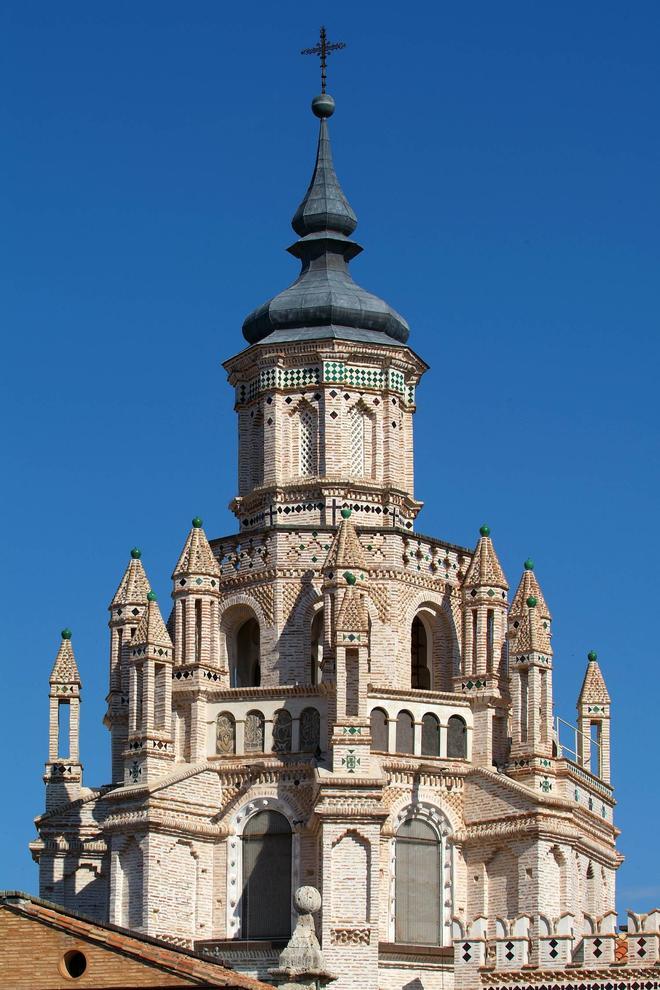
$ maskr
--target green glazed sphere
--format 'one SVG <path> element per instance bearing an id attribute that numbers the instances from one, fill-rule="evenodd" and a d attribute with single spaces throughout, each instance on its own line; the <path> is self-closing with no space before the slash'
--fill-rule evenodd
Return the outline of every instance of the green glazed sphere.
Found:
<path id="1" fill-rule="evenodd" d="M 532 596 L 531 596 L 529 597 L 528 597 L 526 602 L 529 608 L 533 608 L 537 606 L 537 601 L 536 597 Z"/>
<path id="2" fill-rule="evenodd" d="M 346 581 L 348 585 L 352 586 L 356 584 L 357 579 L 355 575 L 351 572 L 346 571 L 343 576 Z"/>
<path id="3" fill-rule="evenodd" d="M 71 640 L 72 636 L 72 632 L 70 628 L 66 628 L 61 631 L 61 636 L 62 640 Z"/>
<path id="4" fill-rule="evenodd" d="M 597 658 L 597 653 L 593 650 L 588 653 L 588 660 L 591 662 L 596 662 Z"/>
<path id="5" fill-rule="evenodd" d="M 345 508 L 341 509 L 341 515 L 343 519 L 347 519 L 351 517 L 352 511 L 350 508 Z"/>
<path id="6" fill-rule="evenodd" d="M 130 551 L 132 559 L 139 560 L 141 557 L 141 551 L 139 548 L 135 547 Z"/>
<path id="7" fill-rule="evenodd" d="M 147 601 L 152 602 L 156 602 L 157 600 L 157 596 L 154 591 L 149 591 L 147 595 Z"/>
<path id="8" fill-rule="evenodd" d="M 529 559 L 525 560 L 524 565 L 525 570 L 532 571 L 534 570 L 534 562 L 532 559 L 528 558 Z"/>
<path id="9" fill-rule="evenodd" d="M 491 531 L 489 526 L 485 524 L 480 527 L 479 533 L 480 532 L 481 537 L 487 537 L 489 536 Z"/>
<path id="10" fill-rule="evenodd" d="M 202 528 L 203 522 L 203 520 L 198 516 L 197 516 L 192 519 L 192 526 L 197 529 Z"/>

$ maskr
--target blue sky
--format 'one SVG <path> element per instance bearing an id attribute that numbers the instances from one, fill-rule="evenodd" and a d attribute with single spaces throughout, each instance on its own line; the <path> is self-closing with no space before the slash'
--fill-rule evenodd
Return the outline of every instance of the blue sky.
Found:
<path id="1" fill-rule="evenodd" d="M 82 752 L 87 783 L 108 781 L 109 739 L 101 724 L 108 667 L 107 607 L 134 544 L 139 546 L 154 589 L 167 601 L 170 574 L 193 515 L 199 512 L 211 537 L 235 530 L 227 505 L 235 490 L 236 458 L 232 396 L 219 363 L 242 348 L 241 323 L 248 311 L 295 278 L 296 264 L 282 249 L 294 239 L 288 223 L 308 183 L 317 128 L 307 106 L 318 88 L 316 61 L 297 54 L 316 39 L 319 22 L 349 46 L 330 61 L 329 88 L 338 102 L 331 129 L 338 175 L 360 221 L 356 236 L 366 249 L 351 268 L 363 286 L 386 297 L 411 323 L 411 344 L 432 366 L 418 393 L 416 491 L 425 502 L 418 529 L 469 546 L 486 520 L 512 585 L 530 554 L 554 616 L 556 708 L 570 722 L 589 649 L 597 649 L 614 704 L 613 767 L 625 864 L 619 874 L 620 906 L 644 910 L 660 902 L 660 877 L 655 832 L 660 803 L 653 753 L 657 753 L 658 437 L 660 138 L 658 133 L 660 8 L 656 2 L 449 3 L 193 3 L 5 0 L 1 10 L 0 315 L 2 330 L 2 566 L 5 793 L 11 793 L 0 819 L 0 886 L 36 890 L 37 877 L 26 848 L 43 801 L 42 771 L 47 749 L 47 681 L 62 627 L 70 624 L 84 685 Z"/>

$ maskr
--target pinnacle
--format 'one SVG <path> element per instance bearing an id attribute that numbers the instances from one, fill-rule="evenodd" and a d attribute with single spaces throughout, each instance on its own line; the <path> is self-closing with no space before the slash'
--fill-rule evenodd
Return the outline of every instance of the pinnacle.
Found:
<path id="1" fill-rule="evenodd" d="M 162 617 L 158 603 L 154 597 L 148 601 L 147 606 L 138 626 L 134 639 L 135 644 L 154 646 L 160 646 L 172 650 L 173 645 Z"/>
<path id="2" fill-rule="evenodd" d="M 489 527 L 484 525 L 480 530 L 480 537 L 463 583 L 463 587 L 498 587 L 508 591 L 508 585 L 491 539 Z"/>
<path id="3" fill-rule="evenodd" d="M 369 618 L 363 594 L 355 589 L 353 585 L 348 584 L 336 620 L 336 629 L 345 632 L 368 632 Z"/>
<path id="4" fill-rule="evenodd" d="M 357 535 L 356 529 L 350 515 L 346 516 L 342 514 L 342 519 L 325 561 L 324 569 L 333 569 L 339 572 L 346 570 L 350 574 L 353 569 L 366 570 L 366 562 L 364 552 Z"/>
<path id="5" fill-rule="evenodd" d="M 221 572 L 217 561 L 214 556 L 202 525 L 202 521 L 199 517 L 195 517 L 192 522 L 192 526 L 172 576 L 175 579 L 182 576 L 195 575 L 206 575 L 220 578 Z"/>
<path id="6" fill-rule="evenodd" d="M 532 596 L 536 601 L 536 608 L 541 618 L 549 621 L 552 617 L 533 569 L 527 567 L 525 561 L 525 567 L 509 611 L 509 616 L 517 616 L 524 615 L 527 609 L 527 600 Z"/>
<path id="7" fill-rule="evenodd" d="M 80 686 L 81 683 L 70 637 L 63 636 L 60 645 L 49 679 L 49 684 L 76 684 Z M 69 632 L 68 628 L 62 632 Z"/>
<path id="8" fill-rule="evenodd" d="M 594 659 L 591 659 L 592 654 L 590 654 L 584 679 L 578 700 L 579 704 L 609 704 L 611 699 L 607 690 L 604 678 L 602 672 L 594 654 Z"/>
<path id="9" fill-rule="evenodd" d="M 141 559 L 141 552 L 135 548 L 131 552 L 131 558 L 110 605 L 111 610 L 114 606 L 136 605 L 143 605 L 150 590 L 150 586 Z"/>
<path id="10" fill-rule="evenodd" d="M 524 655 L 531 652 L 538 652 L 545 655 L 552 655 L 552 649 L 550 641 L 550 632 L 548 620 L 539 611 L 538 602 L 535 596 L 530 595 L 525 604 L 525 610 L 520 615 L 517 628 L 510 644 L 511 653 L 515 655 Z"/>

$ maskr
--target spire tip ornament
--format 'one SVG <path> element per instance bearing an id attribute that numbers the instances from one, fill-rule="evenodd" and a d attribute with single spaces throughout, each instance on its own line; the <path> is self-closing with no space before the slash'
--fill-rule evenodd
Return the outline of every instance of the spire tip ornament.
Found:
<path id="1" fill-rule="evenodd" d="M 67 627 L 61 631 L 61 636 L 62 640 L 71 640 L 72 636 L 72 630 Z"/>
<path id="2" fill-rule="evenodd" d="M 315 114 L 320 117 L 329 117 L 334 111 L 334 101 L 331 96 L 327 98 L 329 102 L 318 102 L 319 107 L 332 107 L 328 112 L 318 112 L 314 105 L 326 95 L 327 58 L 328 54 L 346 47 L 345 42 L 328 42 L 325 26 L 321 26 L 320 30 L 319 41 L 315 46 L 301 50 L 301 54 L 306 55 L 315 55 L 320 58 L 321 76 L 321 96 L 315 98 L 312 104 L 312 109 Z"/>

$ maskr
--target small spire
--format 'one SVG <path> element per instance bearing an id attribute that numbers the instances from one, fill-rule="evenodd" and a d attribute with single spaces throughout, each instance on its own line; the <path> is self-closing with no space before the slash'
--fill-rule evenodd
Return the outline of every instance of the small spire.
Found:
<path id="1" fill-rule="evenodd" d="M 514 655 L 525 655 L 531 652 L 537 652 L 549 656 L 553 655 L 550 640 L 550 634 L 548 624 L 540 613 L 538 608 L 539 602 L 535 596 L 530 595 L 525 602 L 525 609 L 518 619 L 518 625 L 510 642 L 510 652 Z"/>
<path id="2" fill-rule="evenodd" d="M 578 699 L 578 704 L 609 704 L 611 700 L 607 689 L 603 675 L 597 660 L 597 655 L 594 651 L 590 651 L 588 655 L 588 662 L 581 690 Z"/>
<path id="3" fill-rule="evenodd" d="M 510 617 L 523 615 L 525 611 L 525 605 L 531 596 L 536 599 L 536 607 L 542 619 L 549 621 L 552 617 L 538 581 L 535 574 L 533 561 L 527 559 L 524 563 L 524 570 L 509 611 Z"/>
<path id="4" fill-rule="evenodd" d="M 64 628 L 61 634 L 61 642 L 49 679 L 49 684 L 72 684 L 81 685 L 80 678 L 71 642 L 72 634 L 70 629 Z"/>
<path id="5" fill-rule="evenodd" d="M 146 645 L 156 647 L 162 647 L 172 651 L 173 646 L 158 605 L 155 593 L 150 591 L 147 596 L 147 606 L 138 626 L 132 645 Z"/>
<path id="6" fill-rule="evenodd" d="M 508 591 L 508 585 L 490 537 L 491 528 L 483 524 L 479 530 L 480 538 L 475 549 L 474 554 L 463 583 L 463 588 L 490 587 L 498 587 Z"/>
<path id="7" fill-rule="evenodd" d="M 336 630 L 349 633 L 367 633 L 369 628 L 369 616 L 363 594 L 354 587 L 354 583 L 348 582 L 337 616 L 335 624 Z"/>
<path id="8" fill-rule="evenodd" d="M 130 552 L 131 558 L 109 607 L 111 609 L 118 606 L 135 605 L 143 605 L 146 600 L 150 587 L 141 559 L 142 554 L 139 548 L 135 547 Z"/>
<path id="9" fill-rule="evenodd" d="M 356 529 L 351 517 L 351 509 L 342 509 L 342 519 L 325 561 L 324 566 L 325 571 L 331 569 L 338 572 L 347 572 L 343 576 L 348 584 L 352 583 L 346 575 L 351 575 L 354 584 L 356 579 L 353 570 L 366 570 L 366 561 L 363 549 L 358 538 Z"/>
<path id="10" fill-rule="evenodd" d="M 208 539 L 202 526 L 203 522 L 201 518 L 197 516 L 192 519 L 192 526 L 172 576 L 173 579 L 191 575 L 203 575 L 218 578 L 221 574 L 220 567 L 211 549 Z"/>
<path id="11" fill-rule="evenodd" d="M 292 227 L 299 237 L 303 238 L 309 235 L 323 233 L 338 234 L 342 237 L 350 237 L 357 225 L 357 218 L 340 186 L 334 167 L 327 122 L 325 116 L 321 118 L 315 167 L 308 189 L 292 220 Z"/>

